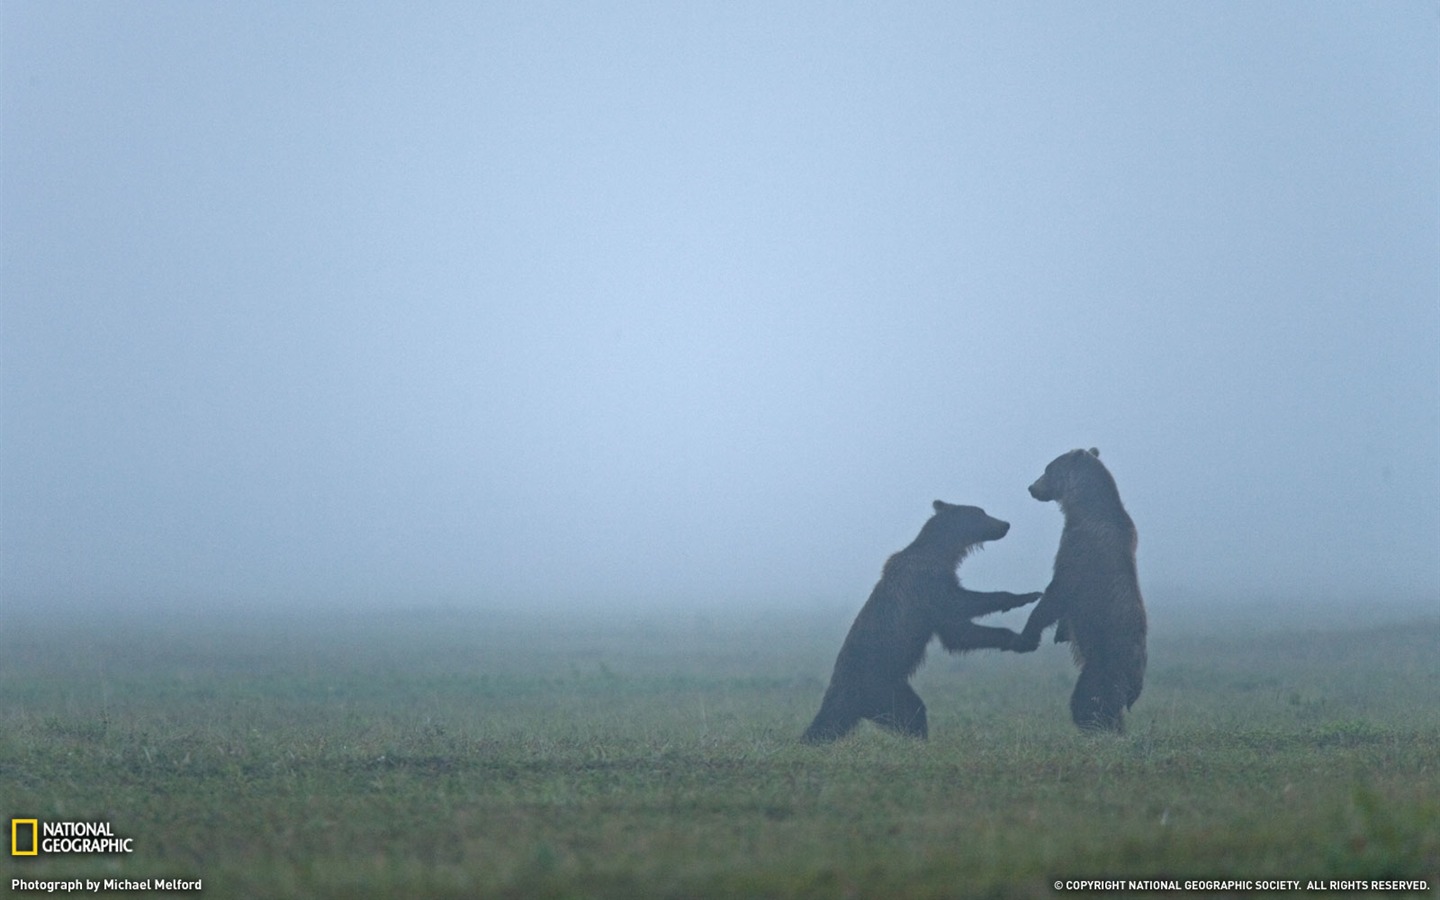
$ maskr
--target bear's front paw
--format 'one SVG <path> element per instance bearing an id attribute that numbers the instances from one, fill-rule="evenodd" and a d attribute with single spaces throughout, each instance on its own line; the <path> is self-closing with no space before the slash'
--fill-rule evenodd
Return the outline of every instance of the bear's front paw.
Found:
<path id="1" fill-rule="evenodd" d="M 1030 604 L 1042 598 L 1044 592 L 1033 592 L 1029 593 L 1016 595 L 1015 600 L 1007 609 L 1011 609 Z"/>
<path id="2" fill-rule="evenodd" d="M 1012 652 L 1023 653 L 1037 651 L 1039 644 L 1039 636 L 1026 633 L 1014 634 L 1009 648 Z"/>

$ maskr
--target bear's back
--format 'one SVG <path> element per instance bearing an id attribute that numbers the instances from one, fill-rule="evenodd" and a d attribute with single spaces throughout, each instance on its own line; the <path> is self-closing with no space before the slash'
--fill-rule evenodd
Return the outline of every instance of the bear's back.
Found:
<path id="1" fill-rule="evenodd" d="M 917 667 L 934 632 L 936 617 L 935 608 L 959 582 L 952 568 L 947 571 L 926 554 L 903 550 L 890 557 L 868 600 L 857 616 L 842 647 L 841 657 L 863 662 L 866 666 L 895 675 L 909 675 Z"/>

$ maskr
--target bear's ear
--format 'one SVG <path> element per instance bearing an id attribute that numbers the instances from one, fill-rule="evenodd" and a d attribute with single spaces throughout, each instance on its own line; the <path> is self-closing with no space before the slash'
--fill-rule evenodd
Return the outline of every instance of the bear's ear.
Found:
<path id="1" fill-rule="evenodd" d="M 950 505 L 945 502 L 937 499 L 938 500 L 933 501 L 932 506 L 935 512 L 939 512 Z"/>
<path id="2" fill-rule="evenodd" d="M 1088 452 L 1092 456 L 1098 458 L 1100 455 L 1098 448 L 1091 447 Z"/>

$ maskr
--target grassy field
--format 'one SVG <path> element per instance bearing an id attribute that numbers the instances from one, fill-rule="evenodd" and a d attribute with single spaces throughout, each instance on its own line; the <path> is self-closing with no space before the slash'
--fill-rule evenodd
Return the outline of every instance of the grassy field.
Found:
<path id="1" fill-rule="evenodd" d="M 833 748 L 802 747 L 795 739 L 814 713 L 850 613 L 627 616 L 622 621 L 437 611 L 319 615 L 8 618 L 0 624 L 0 819 L 103 820 L 134 841 L 130 855 L 7 858 L 6 880 L 201 878 L 205 897 L 1054 897 L 1057 879 L 1426 879 L 1435 894 L 1440 867 L 1440 621 L 1338 630 L 1155 628 L 1147 686 L 1124 738 L 1082 736 L 1068 723 L 1067 697 L 1075 675 L 1064 648 L 1045 644 L 1037 654 L 948 656 L 934 648 L 915 685 L 930 707 L 931 741 L 903 741 L 868 726 Z"/>

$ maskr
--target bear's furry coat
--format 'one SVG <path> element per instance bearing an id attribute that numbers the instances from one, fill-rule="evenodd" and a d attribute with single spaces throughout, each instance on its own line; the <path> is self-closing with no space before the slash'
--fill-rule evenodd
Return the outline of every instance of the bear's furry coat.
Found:
<path id="1" fill-rule="evenodd" d="M 1014 649 L 1022 637 L 1009 629 L 979 626 L 971 618 L 1024 605 L 1040 597 L 1039 593 L 975 592 L 962 588 L 955 571 L 967 553 L 983 542 L 1003 538 L 1010 525 L 990 517 L 977 507 L 955 505 L 936 500 L 933 505 L 935 513 L 910 545 L 890 557 L 876 586 L 854 622 L 840 650 L 821 708 L 801 739 L 809 743 L 831 742 L 849 733 L 863 718 L 901 734 L 924 738 L 929 733 L 925 705 L 907 681 L 921 663 L 931 637 L 938 635 L 943 646 L 951 652 L 982 648 Z"/>
<path id="2" fill-rule="evenodd" d="M 1137 532 L 1121 502 L 1114 479 L 1093 450 L 1073 450 L 1053 460 L 1029 490 L 1037 501 L 1058 501 L 1065 519 L 1052 580 L 1030 616 L 1022 635 L 1024 652 L 1037 648 L 1044 629 L 1057 622 L 1055 642 L 1070 640 L 1075 661 L 1082 668 L 1070 701 L 1073 722 L 1083 730 L 1123 731 L 1123 713 L 1135 703 L 1141 693 L 1146 665 L 1147 620 L 1136 569 Z"/>

